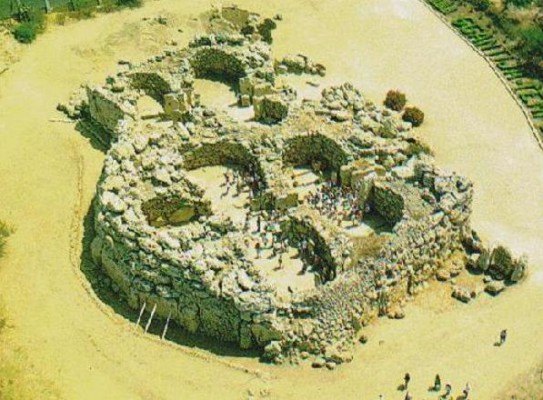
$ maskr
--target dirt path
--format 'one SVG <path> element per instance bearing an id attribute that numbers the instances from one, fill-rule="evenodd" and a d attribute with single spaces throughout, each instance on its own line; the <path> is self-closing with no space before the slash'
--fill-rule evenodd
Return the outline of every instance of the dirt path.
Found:
<path id="1" fill-rule="evenodd" d="M 183 44 L 197 23 L 187 19 L 189 9 L 194 16 L 210 4 L 202 0 L 163 0 L 150 2 L 143 9 L 111 15 L 58 28 L 44 35 L 23 54 L 22 60 L 0 77 L 0 217 L 16 227 L 0 272 L 0 297 L 10 324 L 0 338 L 0 368 L 11 369 L 12 383 L 0 383 L 18 387 L 16 398 L 112 399 L 243 398 L 251 387 L 258 398 L 260 390 L 269 388 L 271 398 L 288 399 L 315 398 L 372 399 L 383 393 L 387 399 L 403 398 L 395 389 L 404 373 L 410 370 L 415 398 L 435 398 L 425 391 L 437 371 L 457 389 L 470 381 L 475 399 L 493 399 L 515 372 L 527 371 L 543 357 L 543 343 L 535 332 L 542 331 L 543 252 L 538 245 L 543 234 L 543 158 L 518 108 L 485 63 L 416 0 L 352 0 L 252 2 L 245 0 L 238 3 L 270 15 L 280 12 L 285 17 L 275 35 L 276 55 L 300 51 L 328 66 L 327 84 L 350 80 L 377 102 L 389 88 L 400 88 L 428 114 L 422 133 L 436 150 L 438 162 L 472 178 L 477 187 L 473 224 L 487 239 L 510 243 L 514 250 L 529 252 L 533 266 L 529 281 L 492 301 L 484 296 L 469 306 L 453 303 L 443 294 L 435 307 L 430 301 L 440 294 L 426 294 L 407 309 L 408 318 L 399 322 L 384 320 L 367 330 L 371 342 L 358 350 L 354 362 L 333 372 L 287 367 L 269 367 L 249 358 L 213 355 L 203 350 L 164 344 L 151 335 L 145 336 L 94 297 L 78 267 L 81 221 L 89 206 L 104 157 L 67 124 L 49 122 L 49 118 L 58 118 L 54 107 L 84 80 L 101 81 L 106 74 L 114 72 L 117 59 L 143 59 L 157 51 L 169 35 Z M 491 345 L 502 326 L 510 329 L 508 345 L 498 350 Z M 142 16 L 153 17 L 166 14 L 170 26 L 141 21 Z M 263 370 L 265 380 L 244 370 Z M 177 33 L 174 11 L 184 32 Z"/>

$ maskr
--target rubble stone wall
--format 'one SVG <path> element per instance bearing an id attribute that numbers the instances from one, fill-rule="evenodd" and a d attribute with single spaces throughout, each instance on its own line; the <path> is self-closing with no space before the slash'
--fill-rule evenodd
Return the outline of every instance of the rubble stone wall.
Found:
<path id="1" fill-rule="evenodd" d="M 219 49 L 211 48 L 205 48 L 198 51 L 191 60 L 191 64 L 195 72 L 196 78 L 217 78 L 224 79 L 230 83 L 237 85 L 239 84 L 239 79 L 243 78 L 246 74 L 245 69 L 241 61 L 233 55 Z"/>
<path id="2" fill-rule="evenodd" d="M 256 156 L 252 152 L 249 147 L 241 143 L 232 141 L 222 140 L 217 142 L 199 144 L 195 149 L 189 151 L 184 154 L 184 166 L 187 170 L 191 170 L 207 166 L 224 165 L 235 165 L 245 170 L 253 169 L 262 179 L 265 182 L 261 167 Z"/>
<path id="3" fill-rule="evenodd" d="M 283 160 L 285 164 L 290 164 L 295 166 L 310 165 L 315 162 L 321 163 L 321 170 L 332 169 L 339 172 L 341 167 L 349 162 L 349 155 L 347 151 L 333 139 L 321 134 L 309 134 L 296 136 L 287 140 L 285 145 L 285 149 L 283 155 Z"/>
<path id="4" fill-rule="evenodd" d="M 116 101 L 115 96 L 98 88 L 92 89 L 87 87 L 87 91 L 89 110 L 90 115 L 93 120 L 100 125 L 109 133 L 113 135 L 116 131 L 119 121 L 125 118 L 126 113 L 119 105 L 118 101 Z"/>
<path id="5" fill-rule="evenodd" d="M 164 96 L 167 94 L 172 92 L 173 90 L 169 83 L 161 76 L 157 73 L 151 72 L 136 72 L 129 75 L 131 86 L 135 89 L 143 90 L 146 94 L 162 105 L 164 105 Z"/>
<path id="6" fill-rule="evenodd" d="M 372 191 L 370 195 L 370 202 L 375 211 L 381 215 L 386 221 L 392 225 L 394 225 L 402 219 L 404 212 L 404 201 L 402 195 L 389 186 L 381 185 L 375 184 L 377 185 L 373 185 Z"/>

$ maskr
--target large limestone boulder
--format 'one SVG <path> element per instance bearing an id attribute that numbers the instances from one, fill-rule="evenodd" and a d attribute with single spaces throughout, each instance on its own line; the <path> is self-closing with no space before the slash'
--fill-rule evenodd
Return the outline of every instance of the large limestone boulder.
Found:
<path id="1" fill-rule="evenodd" d="M 490 262 L 490 266 L 488 271 L 491 276 L 495 279 L 499 280 L 510 279 L 514 269 L 514 264 L 512 255 L 509 249 L 505 247 L 500 245 L 493 250 L 491 255 Z"/>
<path id="2" fill-rule="evenodd" d="M 511 275 L 510 280 L 515 283 L 518 282 L 525 276 L 528 265 L 528 260 L 527 255 L 522 255 L 519 259 L 515 260 L 513 264 L 513 271 Z"/>

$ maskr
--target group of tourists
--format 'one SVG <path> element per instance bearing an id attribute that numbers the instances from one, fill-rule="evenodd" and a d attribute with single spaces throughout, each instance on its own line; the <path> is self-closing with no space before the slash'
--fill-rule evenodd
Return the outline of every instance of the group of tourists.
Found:
<path id="1" fill-rule="evenodd" d="M 227 196 L 230 192 L 230 190 L 234 190 L 234 196 L 239 196 L 244 191 L 244 187 L 248 185 L 250 198 L 252 198 L 262 191 L 264 184 L 260 176 L 251 164 L 247 169 L 233 169 L 227 168 L 223 175 L 225 181 L 221 186 L 225 186 L 225 191 L 221 194 L 221 198 Z"/>
<path id="2" fill-rule="evenodd" d="M 406 392 L 404 400 L 413 400 L 413 397 L 408 390 L 411 377 L 409 373 L 404 374 L 404 383 L 402 387 Z M 433 385 L 428 389 L 439 393 L 442 389 L 442 383 L 440 375 L 436 374 Z M 451 399 L 452 387 L 451 383 L 446 383 L 444 387 L 444 392 L 441 396 L 441 399 L 446 400 Z M 469 400 L 469 396 L 471 391 L 471 387 L 469 383 L 466 384 L 463 390 L 462 400 Z M 381 400 L 383 399 L 382 394 L 379 399 Z"/>
<path id="3" fill-rule="evenodd" d="M 409 373 L 404 374 L 404 382 L 400 389 L 406 391 L 404 400 L 413 400 L 413 397 L 408 390 L 411 377 Z M 442 381 L 440 375 L 436 374 L 433 385 L 429 389 L 433 391 L 438 392 L 442 391 Z M 452 386 L 450 383 L 446 383 L 444 387 L 444 391 L 442 395 L 441 394 L 441 399 L 448 400 L 452 398 Z M 469 383 L 466 384 L 462 391 L 462 400 L 470 400 L 471 387 Z M 498 346 L 504 345 L 507 339 L 507 331 L 508 330 L 504 329 L 500 331 L 499 340 L 496 344 Z M 379 395 L 379 400 L 384 400 L 383 395 Z"/>
<path id="4" fill-rule="evenodd" d="M 338 226 L 344 221 L 350 221 L 353 225 L 362 220 L 364 213 L 369 211 L 368 206 L 363 206 L 359 205 L 359 200 L 357 195 L 351 187 L 335 186 L 332 181 L 327 181 L 319 186 L 316 191 L 309 193 L 306 199 L 309 205 L 327 217 L 337 222 Z"/>

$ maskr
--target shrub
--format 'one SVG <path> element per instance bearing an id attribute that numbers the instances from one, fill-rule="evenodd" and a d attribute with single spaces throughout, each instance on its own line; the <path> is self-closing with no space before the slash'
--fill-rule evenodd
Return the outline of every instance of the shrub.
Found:
<path id="1" fill-rule="evenodd" d="M 37 11 L 33 10 L 28 12 L 26 19 L 17 26 L 15 28 L 13 31 L 14 36 L 19 42 L 28 44 L 35 40 L 38 33 L 42 32 L 45 26 L 45 19 L 44 15 L 42 11 Z"/>
<path id="2" fill-rule="evenodd" d="M 528 60 L 539 59 L 543 58 L 543 29 L 536 26 L 524 28 L 520 31 L 520 42 L 518 48 L 520 54 L 523 59 Z"/>
<path id="3" fill-rule="evenodd" d="M 0 256 L 2 255 L 4 250 L 6 239 L 9 235 L 11 233 L 11 229 L 4 223 L 0 220 Z"/>
<path id="4" fill-rule="evenodd" d="M 55 22 L 57 25 L 61 25 L 61 26 L 65 25 L 66 21 L 66 14 L 64 13 L 57 13 L 55 17 Z"/>
<path id="5" fill-rule="evenodd" d="M 417 127 L 421 125 L 423 123 L 424 119 L 424 114 L 421 110 L 416 107 L 407 107 L 402 115 L 402 119 L 407 122 L 410 122 L 413 126 Z"/>
<path id="6" fill-rule="evenodd" d="M 118 0 L 118 5 L 121 6 L 134 7 L 138 7 L 142 5 L 142 0 Z"/>
<path id="7" fill-rule="evenodd" d="M 246 25 L 241 29 L 241 33 L 244 35 L 252 35 L 255 31 L 255 27 L 251 25 Z"/>
<path id="8" fill-rule="evenodd" d="M 525 8 L 532 5 L 533 4 L 533 0 L 506 0 L 505 2 L 506 6 L 512 6 L 521 8 Z"/>
<path id="9" fill-rule="evenodd" d="M 39 30 L 37 26 L 31 22 L 23 22 L 16 27 L 13 32 L 15 39 L 20 42 L 27 44 L 33 42 L 36 38 Z"/>
<path id="10" fill-rule="evenodd" d="M 406 156 L 411 157 L 415 155 L 426 154 L 433 155 L 433 151 L 431 149 L 427 144 L 417 141 L 418 142 L 409 143 L 409 144 L 405 150 L 404 153 Z"/>
<path id="11" fill-rule="evenodd" d="M 468 1 L 476 10 L 480 11 L 484 11 L 488 10 L 491 5 L 491 4 L 490 0 L 468 0 Z"/>
<path id="12" fill-rule="evenodd" d="M 395 90 L 390 90 L 387 94 L 385 99 L 384 104 L 387 108 L 397 111 L 401 111 L 404 107 L 406 103 L 406 98 L 405 94 L 399 91 Z"/>
<path id="13" fill-rule="evenodd" d="M 258 26 L 258 33 L 262 36 L 262 40 L 270 44 L 271 44 L 273 40 L 272 35 L 272 30 L 276 29 L 277 25 L 274 21 L 268 18 L 266 18 L 263 22 L 263 23 Z"/>

